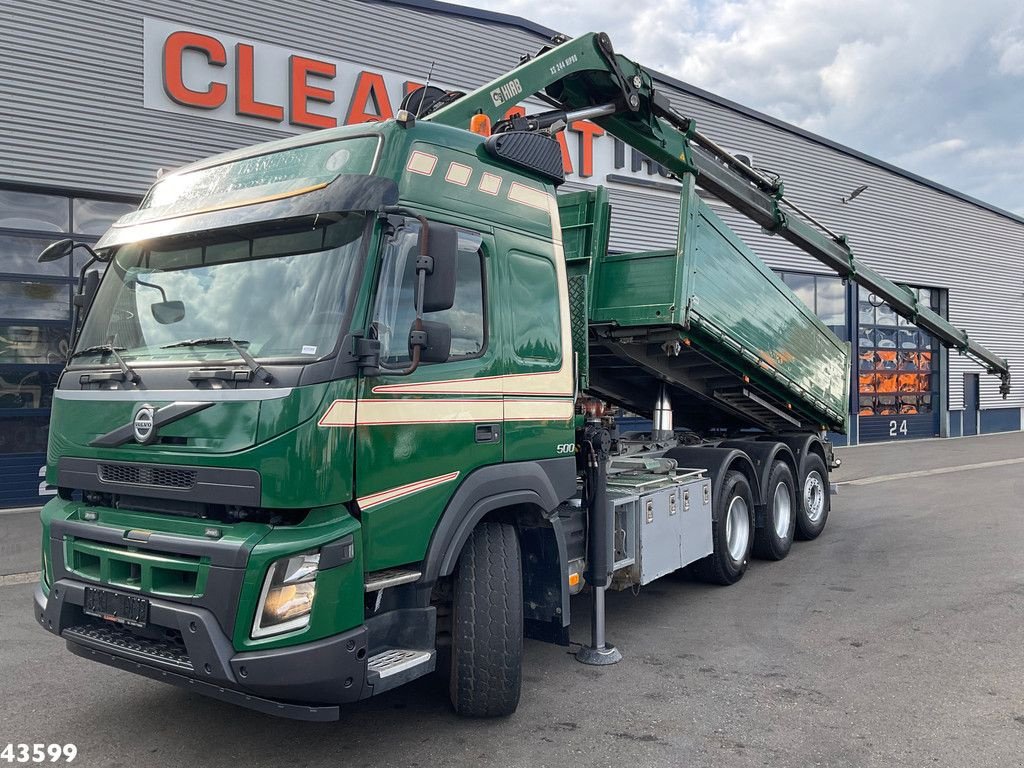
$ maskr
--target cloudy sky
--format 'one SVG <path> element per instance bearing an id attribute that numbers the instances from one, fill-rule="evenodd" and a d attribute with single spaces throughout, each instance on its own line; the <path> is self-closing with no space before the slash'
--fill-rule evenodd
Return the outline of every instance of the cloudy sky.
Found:
<path id="1" fill-rule="evenodd" d="M 462 4 L 518 15 L 571 35 L 589 31 L 607 31 L 620 52 L 651 67 L 1024 216 L 1024 4 L 1017 0 L 915 0 L 632 0 L 614 3 L 598 0 L 456 0 Z"/>

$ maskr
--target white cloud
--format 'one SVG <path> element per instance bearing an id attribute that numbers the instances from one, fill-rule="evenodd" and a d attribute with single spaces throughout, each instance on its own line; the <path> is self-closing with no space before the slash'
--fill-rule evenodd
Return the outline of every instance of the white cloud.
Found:
<path id="1" fill-rule="evenodd" d="M 1019 28 L 1001 32 L 994 37 L 992 42 L 993 48 L 999 55 L 998 68 L 1001 73 L 1012 76 L 1024 76 L 1024 29 Z"/>
<path id="2" fill-rule="evenodd" d="M 966 6 L 959 0 L 863 0 L 841 3 L 830 0 L 638 0 L 616 4 L 569 0 L 540 4 L 518 0 L 463 0 L 463 3 L 519 15 L 571 35 L 593 30 L 608 32 L 619 51 L 652 68 L 886 160 L 1003 207 L 1024 213 L 1024 192 L 1011 177 L 1024 178 L 1024 161 L 1015 150 L 1024 104 L 1024 7 L 1016 0 L 991 0 Z M 944 146 L 952 136 L 966 142 L 961 146 Z"/>

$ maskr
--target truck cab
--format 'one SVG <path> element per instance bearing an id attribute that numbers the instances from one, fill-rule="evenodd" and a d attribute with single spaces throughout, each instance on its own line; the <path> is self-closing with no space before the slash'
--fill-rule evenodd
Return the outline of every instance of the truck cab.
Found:
<path id="1" fill-rule="evenodd" d="M 55 395 L 47 478 L 60 492 L 42 511 L 44 576 L 36 595 L 36 618 L 75 653 L 272 712 L 313 719 L 336 717 L 338 704 L 372 695 L 435 668 L 440 597 L 477 522 L 494 515 L 518 519 L 539 568 L 526 588 L 540 593 L 524 622 L 544 635 L 562 636 L 568 621 L 562 558 L 543 557 L 565 545 L 544 515 L 576 491 L 573 353 L 558 211 L 550 181 L 489 155 L 477 134 L 411 119 L 318 132 L 213 158 L 159 179 L 136 212 L 119 221 L 95 248 L 104 272 Z"/>

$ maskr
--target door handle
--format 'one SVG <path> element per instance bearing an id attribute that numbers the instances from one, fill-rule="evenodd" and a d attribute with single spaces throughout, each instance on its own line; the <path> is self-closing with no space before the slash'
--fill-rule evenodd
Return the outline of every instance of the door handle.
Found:
<path id="1" fill-rule="evenodd" d="M 497 424 L 477 424 L 475 430 L 475 443 L 492 443 L 499 442 L 501 437 L 501 427 Z"/>

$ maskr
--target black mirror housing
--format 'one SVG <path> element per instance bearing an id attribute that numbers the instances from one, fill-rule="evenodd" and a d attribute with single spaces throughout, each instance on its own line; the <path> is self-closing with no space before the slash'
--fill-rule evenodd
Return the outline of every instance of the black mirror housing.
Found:
<path id="1" fill-rule="evenodd" d="M 98 271 L 91 271 L 86 274 L 81 293 L 76 294 L 73 298 L 74 304 L 83 310 L 83 313 L 87 313 L 92 304 L 97 292 L 100 280 L 100 275 Z"/>
<path id="2" fill-rule="evenodd" d="M 425 345 L 420 348 L 420 363 L 440 363 L 445 362 L 449 359 L 451 350 L 451 327 L 444 323 L 427 321 L 422 321 L 422 329 L 421 333 L 426 339 Z M 410 357 L 413 357 L 413 337 L 417 333 L 415 323 L 410 330 Z"/>
<path id="3" fill-rule="evenodd" d="M 155 303 L 151 305 L 151 311 L 154 318 L 159 323 L 165 325 L 176 323 L 185 318 L 185 310 L 184 303 L 179 300 L 177 301 L 164 301 Z"/>
<path id="4" fill-rule="evenodd" d="M 458 256 L 458 230 L 453 226 L 435 222 L 430 222 L 428 234 L 428 253 L 432 266 L 425 275 L 423 304 L 422 311 L 428 313 L 451 309 L 454 303 L 456 284 Z M 421 230 L 420 237 L 424 236 Z"/>
<path id="5" fill-rule="evenodd" d="M 42 263 L 54 261 L 62 259 L 68 256 L 74 248 L 74 241 L 71 239 L 61 239 L 47 246 L 40 254 L 37 259 L 38 263 Z"/>

